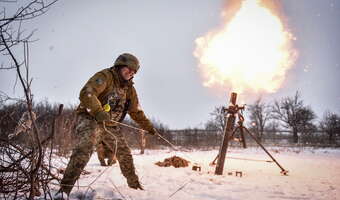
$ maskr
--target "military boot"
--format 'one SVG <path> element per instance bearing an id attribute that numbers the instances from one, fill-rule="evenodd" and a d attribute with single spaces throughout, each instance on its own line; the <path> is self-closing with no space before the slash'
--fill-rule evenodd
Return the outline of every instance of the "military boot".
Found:
<path id="1" fill-rule="evenodd" d="M 138 190 L 138 189 L 143 190 L 144 190 L 138 179 L 139 178 L 135 175 L 136 176 L 127 179 L 128 186 L 131 188 Z"/>

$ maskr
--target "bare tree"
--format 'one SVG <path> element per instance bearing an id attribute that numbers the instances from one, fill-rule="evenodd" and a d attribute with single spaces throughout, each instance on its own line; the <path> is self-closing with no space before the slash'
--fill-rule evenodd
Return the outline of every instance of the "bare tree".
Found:
<path id="1" fill-rule="evenodd" d="M 304 106 L 304 107 L 298 110 L 298 114 L 300 121 L 298 126 L 298 130 L 301 134 L 304 143 L 305 142 L 311 142 L 311 141 L 313 137 L 313 133 L 315 133 L 317 129 L 316 124 L 315 126 L 313 122 L 316 117 L 315 113 L 314 112 L 311 108 L 310 106 Z"/>
<path id="2" fill-rule="evenodd" d="M 331 111 L 326 111 L 324 114 L 323 118 L 319 125 L 320 129 L 325 132 L 328 136 L 328 142 L 331 144 L 335 142 L 336 136 L 340 135 L 340 116 L 339 116 L 335 113 L 329 112 Z"/>
<path id="3" fill-rule="evenodd" d="M 280 100 L 282 101 L 275 101 L 273 106 L 272 108 L 273 118 L 278 120 L 282 122 L 282 125 L 286 128 L 292 129 L 291 130 L 293 134 L 293 141 L 294 143 L 298 143 L 299 139 L 299 137 L 298 133 L 304 132 L 308 130 L 308 126 L 313 123 L 311 122 L 315 119 L 315 115 L 314 113 L 311 109 L 310 107 L 306 107 L 300 97 L 299 91 L 298 93 L 297 91 L 294 97 L 286 97 L 282 99 Z"/>
<path id="4" fill-rule="evenodd" d="M 249 115 L 251 126 L 257 137 L 260 141 L 262 140 L 264 132 L 265 127 L 270 117 L 271 113 L 270 107 L 265 103 L 262 102 L 261 98 L 258 98 L 254 103 L 254 104 L 248 106 Z"/>
<path id="5" fill-rule="evenodd" d="M 35 121 L 33 110 L 33 96 L 31 92 L 31 86 L 32 80 L 29 75 L 29 43 L 34 41 L 31 40 L 34 30 L 26 34 L 26 30 L 22 30 L 22 24 L 29 20 L 37 17 L 45 13 L 51 5 L 58 0 L 46 1 L 48 0 L 34 0 L 23 3 L 26 4 L 19 7 L 16 11 L 12 12 L 5 6 L 9 4 L 17 4 L 20 2 L 14 1 L 1 1 L 3 5 L 0 12 L 0 54 L 2 63 L 0 69 L 15 70 L 20 84 L 23 90 L 24 100 L 27 109 L 28 115 L 32 125 L 32 133 L 30 136 L 32 140 L 31 150 L 22 149 L 20 146 L 15 145 L 12 141 L 1 140 L 1 151 L 4 156 L 1 162 L 0 172 L 2 177 L 0 185 L 1 193 L 9 196 L 5 197 L 18 198 L 18 195 L 24 195 L 28 194 L 27 198 L 32 199 L 36 196 L 40 196 L 39 187 L 42 184 L 40 176 L 44 168 L 43 161 L 44 157 L 43 142 L 39 135 L 39 129 Z M 12 173 L 11 179 L 7 176 L 8 172 Z M 24 163 L 21 161 L 27 161 Z"/>
<path id="6" fill-rule="evenodd" d="M 212 117 L 212 119 L 208 120 L 208 121 L 205 125 L 205 129 L 208 130 L 218 130 L 219 132 L 223 132 L 226 121 L 225 123 L 225 117 L 223 109 L 223 106 L 218 106 L 214 108 L 214 109 L 210 114 Z"/>
<path id="7" fill-rule="evenodd" d="M 298 130 L 303 133 L 310 131 L 315 129 L 315 124 L 314 126 L 313 121 L 316 117 L 315 113 L 314 112 L 310 106 L 305 106 L 299 109 L 298 110 L 297 114 L 299 121 L 298 126 Z"/>

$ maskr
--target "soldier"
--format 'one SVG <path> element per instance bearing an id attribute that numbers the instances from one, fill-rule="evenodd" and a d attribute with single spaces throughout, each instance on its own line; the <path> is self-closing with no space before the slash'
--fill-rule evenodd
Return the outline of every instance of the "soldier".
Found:
<path id="1" fill-rule="evenodd" d="M 132 81 L 133 77 L 137 72 L 140 66 L 137 58 L 130 54 L 124 53 L 116 59 L 113 67 L 102 70 L 90 78 L 80 92 L 80 104 L 77 109 L 78 121 L 76 128 L 76 132 L 81 138 L 77 146 L 73 149 L 71 157 L 61 181 L 61 187 L 59 193 L 64 192 L 70 194 L 74 184 L 79 177 L 81 172 L 85 167 L 91 156 L 95 145 L 103 141 L 104 137 L 113 137 L 103 129 L 103 123 L 108 124 L 109 120 L 122 121 L 128 112 L 131 118 L 139 124 L 142 129 L 147 130 L 149 134 L 154 135 L 158 134 L 153 126 L 144 113 L 139 104 L 137 94 Z M 113 123 L 106 127 L 110 132 L 114 134 L 114 138 L 117 143 L 116 154 L 122 174 L 126 177 L 128 186 L 134 189 L 143 189 L 135 172 L 132 155 L 130 150 L 122 133 L 119 126 Z"/>

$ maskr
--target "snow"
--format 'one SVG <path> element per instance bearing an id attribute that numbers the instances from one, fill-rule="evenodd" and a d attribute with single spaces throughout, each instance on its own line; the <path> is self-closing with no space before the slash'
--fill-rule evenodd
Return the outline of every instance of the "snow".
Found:
<path id="1" fill-rule="evenodd" d="M 215 167 L 208 164 L 214 159 L 218 151 L 214 150 L 209 151 L 175 152 L 168 150 L 147 150 L 144 155 L 140 155 L 138 150 L 132 151 L 137 172 L 144 187 L 145 191 L 129 189 L 117 163 L 111 167 L 101 167 L 95 153 L 84 170 L 92 173 L 86 175 L 82 175 L 78 183 L 80 187 L 75 186 L 69 199 L 79 199 L 79 196 L 84 196 L 88 199 L 118 199 L 153 200 L 166 199 L 203 200 L 215 200 L 272 199 L 328 199 L 340 199 L 340 149 L 324 149 L 276 148 L 267 148 L 284 168 L 290 172 L 288 176 L 280 175 L 280 169 L 273 163 L 232 159 L 226 159 L 224 173 L 220 176 L 214 175 Z M 259 148 L 240 149 L 234 148 L 228 151 L 227 156 L 241 158 L 246 158 L 264 160 L 270 160 L 268 156 Z M 159 167 L 153 164 L 175 155 L 184 158 L 192 162 L 190 166 L 185 168 Z M 194 171 L 190 168 L 196 161 L 202 168 L 202 172 Z M 228 175 L 228 172 L 234 172 L 242 170 L 243 176 Z M 91 188 L 83 187 L 90 184 L 95 180 Z M 52 186 L 57 190 L 58 186 Z"/>

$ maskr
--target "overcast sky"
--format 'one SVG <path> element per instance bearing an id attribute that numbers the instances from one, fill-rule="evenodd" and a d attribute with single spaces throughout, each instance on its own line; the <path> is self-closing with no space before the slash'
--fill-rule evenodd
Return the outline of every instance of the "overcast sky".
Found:
<path id="1" fill-rule="evenodd" d="M 39 40 L 30 45 L 30 59 L 31 75 L 34 79 L 33 84 L 33 92 L 36 100 L 48 99 L 48 101 L 69 104 L 79 104 L 78 97 L 80 89 L 93 74 L 104 68 L 110 67 L 117 56 L 122 53 L 127 52 L 133 53 L 140 59 L 141 69 L 135 77 L 135 84 L 142 107 L 147 115 L 157 119 L 173 128 L 181 128 L 201 126 L 210 118 L 209 114 L 215 106 L 222 105 L 228 100 L 230 91 L 226 90 L 224 94 L 216 94 L 210 89 L 203 87 L 202 80 L 197 68 L 198 62 L 193 55 L 196 39 L 222 24 L 221 12 L 225 1 L 217 0 L 176 0 L 168 1 L 146 0 L 103 0 L 99 1 L 81 0 L 59 0 L 45 15 L 33 20 L 25 25 L 27 30 L 37 29 L 33 37 Z M 310 105 L 320 118 L 326 109 L 340 113 L 340 19 L 340 1 L 334 0 L 284 0 L 282 4 L 284 13 L 288 20 L 288 25 L 297 39 L 294 44 L 299 53 L 299 57 L 293 67 L 289 72 L 283 85 L 275 94 L 263 94 L 264 99 L 268 101 L 294 95 L 295 91 L 299 90 L 306 104 Z M 13 88 L 15 80 L 14 73 L 9 71 L 0 71 L 0 90 L 14 97 Z M 257 96 L 245 100 L 249 105 Z M 1 7 L 9 5 L 2 2 Z"/>

